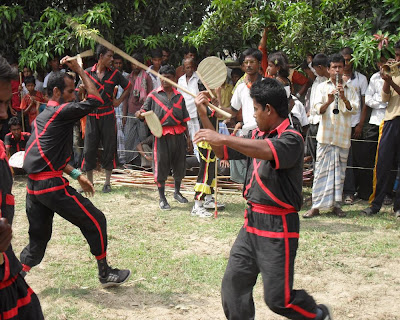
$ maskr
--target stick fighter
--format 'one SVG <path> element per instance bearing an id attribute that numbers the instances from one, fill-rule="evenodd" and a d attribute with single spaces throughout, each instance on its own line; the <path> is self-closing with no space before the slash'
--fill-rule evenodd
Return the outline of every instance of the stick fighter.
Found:
<path id="1" fill-rule="evenodd" d="M 14 198 L 12 194 L 12 185 L 13 181 L 11 171 L 7 160 L 6 151 L 3 143 L 0 139 L 0 319 L 27 319 L 36 320 L 43 319 L 43 316 L 39 301 L 36 295 L 20 275 L 22 268 L 21 264 L 15 255 L 11 245 L 12 232 L 11 225 L 13 221 L 14 213 Z M 12 95 L 11 82 L 17 75 L 4 58 L 0 56 L 0 119 L 8 119 L 7 111 Z"/>
<path id="2" fill-rule="evenodd" d="M 303 290 L 293 290 L 294 263 L 299 237 L 299 219 L 298 215 L 302 202 L 302 178 L 304 143 L 301 135 L 288 123 L 288 102 L 284 87 L 275 79 L 266 79 L 253 84 L 250 94 L 254 104 L 254 115 L 258 128 L 249 132 L 247 139 L 227 135 L 219 134 L 212 130 L 202 129 L 195 136 L 194 143 L 208 141 L 219 159 L 239 159 L 247 157 L 247 171 L 243 194 L 248 204 L 245 214 L 245 221 L 231 250 L 227 267 L 222 282 L 222 301 L 225 314 L 228 319 L 254 319 L 255 311 L 252 292 L 259 273 L 262 274 L 265 302 L 272 311 L 290 319 L 304 319 L 331 320 L 330 310 L 324 305 L 317 305 L 312 297 Z M 195 100 L 202 123 L 207 123 L 208 119 L 205 106 L 208 102 L 207 96 L 202 92 Z"/>
<path id="3" fill-rule="evenodd" d="M 29 244 L 22 250 L 21 257 L 25 272 L 40 263 L 44 256 L 47 244 L 51 237 L 54 212 L 70 222 L 80 228 L 89 245 L 91 253 L 96 257 L 98 263 L 99 277 L 101 284 L 105 287 L 120 285 L 130 277 L 130 271 L 110 268 L 106 260 L 107 239 L 106 220 L 105 215 L 89 201 L 69 185 L 68 180 L 63 177 L 63 172 L 70 175 L 73 179 L 77 179 L 84 192 L 88 194 L 94 194 L 93 184 L 78 170 L 67 164 L 72 153 L 73 127 L 75 122 L 86 115 L 93 112 L 104 103 L 94 84 L 75 60 L 67 62 L 65 57 L 62 62 L 66 63 L 70 69 L 77 73 L 81 77 L 88 94 L 88 100 L 78 103 L 74 101 L 74 82 L 72 77 L 66 73 L 57 73 L 50 77 L 47 88 L 50 99 L 46 108 L 36 119 L 33 123 L 32 135 L 27 144 L 24 164 L 24 168 L 28 175 L 26 205 L 26 210 L 29 223 Z"/>

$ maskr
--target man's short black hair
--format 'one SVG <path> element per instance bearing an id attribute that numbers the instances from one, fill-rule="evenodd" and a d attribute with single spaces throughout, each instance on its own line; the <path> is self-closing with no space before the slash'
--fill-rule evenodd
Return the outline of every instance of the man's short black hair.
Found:
<path id="1" fill-rule="evenodd" d="M 142 53 L 134 53 L 132 56 L 132 58 L 136 59 L 139 62 L 143 64 L 144 62 L 144 57 Z"/>
<path id="2" fill-rule="evenodd" d="M 157 48 L 158 49 L 153 49 L 151 52 L 151 58 L 162 58 L 162 53 L 161 49 Z"/>
<path id="3" fill-rule="evenodd" d="M 399 49 L 400 47 L 400 40 L 398 41 L 394 44 L 394 49 Z"/>
<path id="4" fill-rule="evenodd" d="M 53 90 L 56 86 L 63 94 L 63 92 L 66 86 L 65 83 L 65 78 L 69 78 L 74 81 L 74 78 L 69 74 L 65 72 L 55 72 L 50 75 L 48 80 L 47 89 L 47 94 L 50 99 L 53 95 Z"/>
<path id="5" fill-rule="evenodd" d="M 332 62 L 336 62 L 334 63 L 338 62 L 342 62 L 344 66 L 345 64 L 345 60 L 342 54 L 336 53 L 337 54 L 332 54 L 329 58 L 329 68 Z"/>
<path id="6" fill-rule="evenodd" d="M 318 53 L 320 54 L 315 55 L 312 61 L 312 66 L 315 67 L 319 66 L 319 65 L 327 67 L 329 66 L 329 57 L 322 53 Z"/>
<path id="7" fill-rule="evenodd" d="M 34 84 L 35 85 L 36 83 L 35 78 L 33 76 L 29 76 L 25 78 L 24 81 L 25 85 L 26 85 L 30 83 Z"/>
<path id="8" fill-rule="evenodd" d="M 231 78 L 232 76 L 233 75 L 237 75 L 240 79 L 244 74 L 244 72 L 239 68 L 233 68 L 231 74 Z"/>
<path id="9" fill-rule="evenodd" d="M 184 51 L 184 55 L 186 55 L 190 53 L 194 54 L 197 58 L 197 51 L 195 47 L 191 46 L 189 47 L 185 47 Z"/>
<path id="10" fill-rule="evenodd" d="M 10 119 L 8 123 L 8 125 L 11 129 L 11 126 L 19 126 L 17 125 L 21 126 L 21 122 L 18 117 L 15 116 L 11 118 Z"/>
<path id="11" fill-rule="evenodd" d="M 159 70 L 159 74 L 163 75 L 164 74 L 170 74 L 174 76 L 176 75 L 175 68 L 173 66 L 169 65 L 163 65 L 165 66 L 161 66 L 161 68 Z"/>
<path id="12" fill-rule="evenodd" d="M 281 118 L 287 118 L 288 114 L 288 101 L 286 91 L 281 83 L 275 79 L 267 78 L 260 81 L 255 82 L 252 86 L 250 90 L 250 97 L 254 99 L 257 103 L 261 105 L 264 111 L 267 104 L 271 105 L 277 113 Z"/>
<path id="13" fill-rule="evenodd" d="M 352 55 L 353 53 L 353 49 L 352 49 L 349 47 L 344 47 L 340 52 L 340 54 L 345 55 Z"/>
<path id="14" fill-rule="evenodd" d="M 258 60 L 260 62 L 262 59 L 262 52 L 257 49 L 251 48 L 247 48 L 242 54 L 242 63 L 247 56 L 251 56 Z"/>
<path id="15" fill-rule="evenodd" d="M 18 70 L 15 68 L 11 67 L 11 66 L 7 61 L 6 59 L 1 56 L 0 57 L 0 81 L 8 82 L 12 82 L 10 81 L 13 80 L 17 79 L 18 75 Z"/>
<path id="16" fill-rule="evenodd" d="M 104 55 L 109 51 L 113 51 L 109 49 L 103 45 L 99 44 L 96 49 L 96 58 L 99 59 L 101 54 Z"/>
<path id="17" fill-rule="evenodd" d="M 119 56 L 121 55 L 115 53 L 113 56 L 113 59 L 116 60 L 123 60 L 121 61 L 125 60 L 121 57 L 123 56 Z"/>

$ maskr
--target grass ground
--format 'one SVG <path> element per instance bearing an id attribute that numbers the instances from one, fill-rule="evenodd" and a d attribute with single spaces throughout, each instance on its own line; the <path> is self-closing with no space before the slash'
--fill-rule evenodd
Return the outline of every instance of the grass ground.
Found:
<path id="1" fill-rule="evenodd" d="M 173 210 L 165 212 L 158 209 L 158 196 L 156 192 L 130 188 L 115 188 L 111 194 L 101 194 L 101 186 L 96 186 L 97 192 L 92 200 L 104 213 L 108 220 L 109 245 L 107 250 L 110 263 L 115 267 L 132 269 L 132 276 L 127 284 L 115 289 L 103 290 L 98 283 L 96 263 L 90 252 L 85 240 L 78 229 L 56 215 L 54 221 L 53 235 L 42 263 L 31 270 L 26 279 L 39 296 L 46 319 L 224 319 L 220 301 L 220 286 L 230 249 L 243 222 L 244 200 L 239 196 L 221 196 L 221 200 L 227 204 L 226 210 L 221 212 L 217 219 L 202 219 L 190 216 L 191 203 L 184 205 L 174 202 L 171 195 L 167 195 Z M 399 293 L 400 285 L 400 224 L 387 207 L 376 217 L 362 217 L 357 213 L 367 205 L 364 201 L 345 208 L 348 217 L 341 219 L 329 214 L 309 220 L 301 219 L 301 238 L 297 256 L 294 288 L 305 288 L 319 303 L 326 302 L 332 306 L 336 319 L 360 319 L 389 320 L 400 319 Z M 25 179 L 18 177 L 13 185 L 16 198 L 16 216 L 14 220 L 14 249 L 18 254 L 28 241 L 25 207 Z M 283 319 L 268 310 L 264 303 L 261 284 L 259 280 L 254 290 L 257 319 Z M 305 196 L 309 195 L 310 190 L 305 188 Z"/>

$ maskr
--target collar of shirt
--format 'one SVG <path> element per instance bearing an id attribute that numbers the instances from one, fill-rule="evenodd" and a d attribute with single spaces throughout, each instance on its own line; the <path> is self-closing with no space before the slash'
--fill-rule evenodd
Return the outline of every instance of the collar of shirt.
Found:
<path id="1" fill-rule="evenodd" d="M 166 91 L 164 90 L 163 86 L 161 86 L 157 88 L 156 91 L 157 93 L 164 92 Z M 180 94 L 173 86 L 172 88 L 174 95 L 176 95 Z"/>
<path id="2" fill-rule="evenodd" d="M 330 83 L 336 87 L 336 83 L 335 85 L 334 83 L 331 79 L 330 77 L 327 81 L 327 83 Z M 346 83 L 348 82 L 344 83 L 343 88 L 347 88 L 348 87 L 348 83 Z"/>
<path id="3" fill-rule="evenodd" d="M 261 136 L 266 134 L 270 135 L 276 133 L 277 133 L 279 137 L 287 128 L 290 124 L 289 120 L 287 117 L 285 120 L 281 122 L 278 126 L 269 132 L 265 132 L 258 129 L 260 128 L 257 128 L 258 136 Z"/>
<path id="4" fill-rule="evenodd" d="M 49 100 L 47 104 L 47 106 L 54 107 L 60 105 L 57 101 L 53 100 Z"/>
<path id="5" fill-rule="evenodd" d="M 97 63 L 95 64 L 94 64 L 91 70 L 91 72 L 95 72 L 97 69 L 98 63 Z M 106 67 L 107 72 L 108 71 L 110 71 L 112 70 L 108 67 Z"/>

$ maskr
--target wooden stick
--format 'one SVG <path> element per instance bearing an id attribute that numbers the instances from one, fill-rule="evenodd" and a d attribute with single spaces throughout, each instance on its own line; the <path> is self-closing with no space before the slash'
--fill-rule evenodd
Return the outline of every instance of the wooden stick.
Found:
<path id="1" fill-rule="evenodd" d="M 93 56 L 94 54 L 93 50 L 89 49 L 91 50 L 87 50 L 81 53 L 76 55 L 76 56 L 70 57 L 65 61 L 70 61 L 75 60 L 81 58 L 87 57 L 89 56 Z M 60 62 L 61 64 L 61 59 Z"/>
<path id="2" fill-rule="evenodd" d="M 173 81 L 161 75 L 149 67 L 138 61 L 120 49 L 103 38 L 92 32 L 90 36 L 92 38 L 97 42 L 108 48 L 110 50 L 118 54 L 127 60 L 133 63 L 139 67 L 149 72 L 158 77 L 162 80 L 172 85 L 182 91 L 190 95 L 195 98 L 197 96 L 185 88 L 179 85 Z M 209 107 L 216 111 L 218 113 L 226 118 L 230 118 L 231 114 L 209 103 Z M 74 26 L 74 24 L 71 25 Z"/>
<path id="3" fill-rule="evenodd" d="M 207 83 L 205 82 L 203 77 L 202 76 L 200 72 L 196 71 L 197 74 L 202 83 L 206 88 L 212 99 L 215 99 L 215 97 L 212 91 L 209 87 Z"/>
<path id="4" fill-rule="evenodd" d="M 215 198 L 214 196 L 215 204 L 214 202 L 215 207 L 214 218 L 216 219 L 218 215 L 218 206 L 217 202 L 218 186 L 218 160 L 216 155 L 214 152 L 215 158 Z M 218 134 L 218 125 L 219 127 L 218 119 L 216 119 L 216 131 Z"/>

